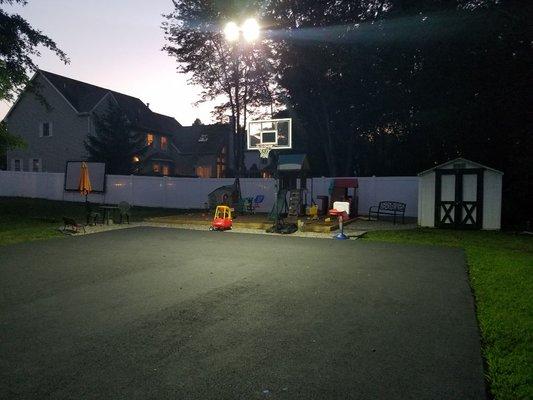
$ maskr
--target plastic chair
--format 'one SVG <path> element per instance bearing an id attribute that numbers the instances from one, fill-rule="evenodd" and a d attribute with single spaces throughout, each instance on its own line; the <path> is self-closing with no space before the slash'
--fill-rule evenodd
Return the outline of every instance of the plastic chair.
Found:
<path id="1" fill-rule="evenodd" d="M 258 208 L 260 208 L 260 204 L 263 203 L 265 196 L 263 195 L 256 195 L 256 196 L 253 200 L 252 212 L 256 212 L 254 211 Z"/>
<path id="2" fill-rule="evenodd" d="M 131 206 L 128 202 L 123 201 L 118 204 L 118 205 L 120 216 L 120 221 L 121 225 L 123 222 L 125 216 L 129 225 L 130 223 L 130 212 Z"/>

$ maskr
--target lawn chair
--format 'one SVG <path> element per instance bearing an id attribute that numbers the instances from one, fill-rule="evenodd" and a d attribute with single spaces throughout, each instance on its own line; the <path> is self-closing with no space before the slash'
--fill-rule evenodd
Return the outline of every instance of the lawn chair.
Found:
<path id="1" fill-rule="evenodd" d="M 128 202 L 123 201 L 118 204 L 118 207 L 120 215 L 120 224 L 122 224 L 125 217 L 127 219 L 127 223 L 130 224 L 130 214 L 131 206 Z"/>
<path id="2" fill-rule="evenodd" d="M 80 228 L 82 228 L 84 232 L 85 233 L 86 233 L 85 228 L 84 226 L 79 224 L 72 218 L 67 217 L 63 217 L 64 226 L 63 228 L 64 232 L 68 228 L 70 227 L 71 229 L 77 233 L 78 233 Z"/>
<path id="3" fill-rule="evenodd" d="M 255 195 L 257 196 L 253 199 L 252 212 L 253 213 L 255 213 L 255 210 L 258 209 L 263 202 L 265 197 L 264 195 Z"/>

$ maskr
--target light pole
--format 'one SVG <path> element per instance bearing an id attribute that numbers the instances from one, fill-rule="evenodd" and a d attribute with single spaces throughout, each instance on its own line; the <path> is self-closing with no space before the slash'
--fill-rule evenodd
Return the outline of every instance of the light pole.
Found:
<path id="1" fill-rule="evenodd" d="M 240 123 L 241 106 L 240 101 L 240 75 L 239 64 L 242 53 L 242 40 L 248 43 L 252 43 L 258 39 L 260 35 L 260 27 L 257 21 L 253 18 L 249 18 L 239 27 L 235 22 L 231 21 L 226 24 L 223 32 L 226 40 L 230 43 L 234 43 L 233 51 L 234 63 L 235 95 L 235 124 L 234 128 L 235 140 L 237 147 L 237 152 L 233 151 L 235 158 L 235 170 L 236 177 L 240 177 L 244 161 L 244 153 L 243 149 L 244 141 L 243 134 L 241 134 Z"/>

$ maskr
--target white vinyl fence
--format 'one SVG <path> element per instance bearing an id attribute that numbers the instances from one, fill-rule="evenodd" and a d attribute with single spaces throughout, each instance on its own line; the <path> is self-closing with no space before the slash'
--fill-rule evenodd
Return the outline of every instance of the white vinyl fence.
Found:
<path id="1" fill-rule="evenodd" d="M 89 201 L 95 202 L 115 204 L 121 201 L 126 201 L 133 205 L 153 207 L 191 209 L 203 209 L 209 192 L 223 185 L 230 185 L 234 182 L 233 178 L 217 179 L 183 178 L 107 175 L 106 194 L 89 194 Z M 0 171 L 0 196 L 38 198 L 80 202 L 86 200 L 78 192 L 64 192 L 64 173 L 43 173 Z M 389 200 L 407 203 L 406 216 L 417 217 L 418 177 L 358 177 L 359 213 L 365 215 L 371 205 L 376 205 L 381 201 Z M 241 192 L 244 197 L 254 197 L 260 193 L 266 197 L 260 209 L 266 213 L 273 207 L 275 196 L 275 179 L 241 178 Z M 308 198 L 312 195 L 315 200 L 320 195 L 329 195 L 329 189 L 332 178 L 314 178 L 307 181 Z"/>

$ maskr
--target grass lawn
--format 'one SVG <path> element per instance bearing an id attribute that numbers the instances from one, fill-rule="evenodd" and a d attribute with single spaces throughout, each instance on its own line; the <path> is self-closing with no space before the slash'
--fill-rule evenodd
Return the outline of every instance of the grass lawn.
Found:
<path id="1" fill-rule="evenodd" d="M 444 245 L 464 248 L 467 256 L 470 279 L 475 296 L 477 309 L 477 316 L 482 336 L 483 353 L 488 367 L 488 380 L 491 392 L 497 400 L 533 399 L 533 236 L 496 232 L 477 232 L 425 229 L 406 231 L 384 231 L 370 232 L 364 240 L 403 243 Z"/>
<path id="2" fill-rule="evenodd" d="M 84 223 L 86 218 L 85 203 L 78 203 L 55 201 L 50 201 L 39 199 L 13 198 L 1 197 L 0 202 L 0 245 L 12 244 L 25 241 L 45 239 L 55 237 L 62 237 L 66 236 L 57 229 L 63 225 L 62 216 L 74 218 L 79 223 Z M 132 221 L 140 221 L 149 217 L 171 215 L 184 210 L 164 209 L 141 207 L 133 207 L 132 212 Z"/>

